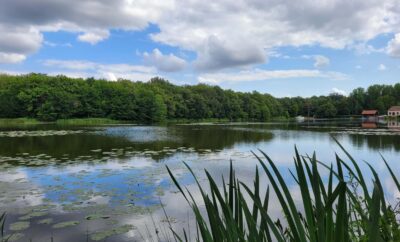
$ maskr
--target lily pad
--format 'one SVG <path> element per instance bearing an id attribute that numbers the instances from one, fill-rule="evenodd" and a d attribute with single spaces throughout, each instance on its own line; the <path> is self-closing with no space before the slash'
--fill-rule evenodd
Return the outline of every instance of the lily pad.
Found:
<path id="1" fill-rule="evenodd" d="M 107 215 L 97 214 L 92 214 L 90 215 L 89 215 L 85 217 L 87 221 L 88 220 L 94 220 L 103 219 L 107 219 L 111 217 Z"/>
<path id="2" fill-rule="evenodd" d="M 19 231 L 24 230 L 30 227 L 30 222 L 22 221 L 21 222 L 17 222 L 10 224 L 10 230 L 15 231 Z"/>
<path id="3" fill-rule="evenodd" d="M 48 214 L 48 212 L 40 211 L 35 211 L 37 212 L 33 212 L 19 218 L 19 220 L 28 220 L 35 217 L 40 217 L 44 216 Z"/>
<path id="4" fill-rule="evenodd" d="M 52 227 L 56 229 L 61 228 L 69 227 L 78 225 L 81 222 L 77 221 L 68 221 L 64 222 L 58 223 L 52 226 Z"/>
<path id="5" fill-rule="evenodd" d="M 46 218 L 48 219 L 43 219 L 38 221 L 37 223 L 40 224 L 50 224 L 54 221 L 53 220 L 52 218 Z"/>
<path id="6" fill-rule="evenodd" d="M 6 237 L 4 241 L 8 241 L 10 242 L 17 241 L 24 237 L 24 234 L 22 233 L 14 233 Z"/>

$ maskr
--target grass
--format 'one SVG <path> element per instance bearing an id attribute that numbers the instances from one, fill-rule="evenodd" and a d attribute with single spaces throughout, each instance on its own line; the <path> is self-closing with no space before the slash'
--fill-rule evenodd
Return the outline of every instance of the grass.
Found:
<path id="1" fill-rule="evenodd" d="M 95 125 L 114 124 L 118 124 L 125 123 L 127 122 L 121 121 L 105 118 L 83 118 L 81 119 L 61 119 L 56 121 L 55 123 L 59 125 Z"/>
<path id="2" fill-rule="evenodd" d="M 0 126 L 26 125 L 48 124 L 67 125 L 95 125 L 114 124 L 118 124 L 129 123 L 126 121 L 122 121 L 105 118 L 90 118 L 68 119 L 62 119 L 52 122 L 46 122 L 40 121 L 36 119 L 30 118 L 15 118 L 13 119 L 0 119 Z"/>
<path id="3" fill-rule="evenodd" d="M 29 118 L 16 118 L 14 119 L 0 119 L 0 125 L 34 125 L 43 123 L 35 119 Z"/>
<path id="4" fill-rule="evenodd" d="M 168 171 L 174 183 L 191 207 L 197 221 L 197 241 L 278 241 L 309 242 L 367 241 L 376 242 L 391 241 L 395 242 L 400 241 L 400 224 L 398 220 L 398 208 L 391 205 L 386 201 L 382 184 L 376 171 L 368 164 L 374 178 L 368 184 L 358 164 L 338 142 L 338 144 L 347 155 L 348 163 L 336 155 L 336 164 L 329 166 L 317 160 L 316 156 L 300 156 L 296 148 L 294 160 L 295 170 L 290 172 L 297 184 L 301 195 L 302 204 L 296 204 L 295 199 L 289 189 L 282 174 L 268 155 L 261 151 L 261 156 L 254 154 L 258 161 L 263 172 L 268 178 L 271 185 L 267 187 L 260 185 L 260 176 L 258 167 L 255 172 L 254 185 L 252 189 L 236 178 L 232 163 L 228 182 L 223 179 L 223 187 L 219 188 L 211 175 L 205 170 L 210 189 L 207 193 L 197 179 L 190 167 L 186 165 L 188 169 L 194 176 L 204 203 L 205 214 L 201 209 L 189 190 L 182 187 L 167 166 Z M 285 221 L 275 220 L 271 216 L 268 210 L 270 203 L 270 188 L 276 194 Z M 176 231 L 171 228 L 177 241 L 188 241 L 186 231 Z M 395 174 L 386 161 L 382 159 L 386 166 L 399 192 L 400 184 Z M 321 169 L 328 170 L 327 183 L 322 178 Z M 351 175 L 347 179 L 346 173 Z"/>

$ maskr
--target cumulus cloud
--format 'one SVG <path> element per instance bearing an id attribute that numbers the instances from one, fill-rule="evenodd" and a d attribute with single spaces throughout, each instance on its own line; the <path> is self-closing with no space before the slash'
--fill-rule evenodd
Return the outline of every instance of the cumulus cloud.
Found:
<path id="1" fill-rule="evenodd" d="M 143 30 L 151 23 L 158 26 L 159 32 L 151 34 L 154 41 L 194 52 L 199 56 L 194 65 L 201 70 L 208 70 L 250 65 L 266 62 L 268 50 L 283 46 L 319 45 L 325 47 L 342 49 L 360 43 L 365 43 L 381 34 L 395 32 L 400 28 L 399 7 L 398 0 L 328 0 L 324 1 L 302 0 L 240 0 L 236 1 L 222 0 L 211 2 L 200 0 L 183 1 L 173 0 L 73 0 L 65 1 L 43 0 L 15 0 L 11 1 L 3 1 L 0 10 L 0 52 L 28 55 L 39 49 L 43 41 L 41 33 L 48 31 L 67 31 L 76 33 L 78 40 L 94 44 L 109 37 L 110 30 L 115 29 L 130 31 Z"/>
<path id="2" fill-rule="evenodd" d="M 363 43 L 383 33 L 388 33 L 399 28 L 398 10 L 394 0 L 385 0 L 381 1 L 371 0 L 357 0 L 353 1 L 339 0 L 320 1 L 304 0 L 298 1 L 282 0 L 264 0 L 232 1 L 223 0 L 211 3 L 205 1 L 194 0 L 181 2 L 174 12 L 168 14 L 163 20 L 159 22 L 160 32 L 152 35 L 153 40 L 166 44 L 182 47 L 197 52 L 201 66 L 219 68 L 221 55 L 213 55 L 210 49 L 221 51 L 229 49 L 223 53 L 225 63 L 231 63 L 220 67 L 236 66 L 243 64 L 261 63 L 264 50 L 276 47 L 287 46 L 319 45 L 325 47 L 341 49 L 359 43 Z M 218 42 L 211 39 L 211 45 L 209 39 L 214 37 Z M 216 45 L 221 42 L 224 45 Z M 234 47 L 230 48 L 232 42 Z"/>
<path id="3" fill-rule="evenodd" d="M 21 62 L 25 60 L 26 58 L 26 56 L 21 54 L 9 53 L 4 53 L 0 52 L 0 64 L 13 64 Z"/>
<path id="4" fill-rule="evenodd" d="M 243 66 L 251 64 L 262 63 L 266 61 L 266 56 L 265 52 L 262 47 L 258 45 L 253 43 L 249 40 L 242 39 L 242 38 L 233 40 L 225 41 L 215 36 L 210 36 L 206 41 L 206 42 L 199 53 L 199 57 L 195 63 L 196 67 L 201 70 L 216 70 L 223 69 L 228 67 L 232 67 Z"/>
<path id="5" fill-rule="evenodd" d="M 102 41 L 108 38 L 110 34 L 109 31 L 105 30 L 97 30 L 95 31 L 84 33 L 78 36 L 78 40 L 82 42 L 86 42 L 91 44 L 94 45 L 101 41 Z"/>
<path id="6" fill-rule="evenodd" d="M 117 81 L 119 79 L 125 79 L 141 81 L 147 81 L 156 75 L 156 70 L 152 67 L 138 65 L 118 64 L 104 64 L 93 62 L 81 60 L 46 60 L 42 62 L 44 66 L 55 68 L 58 72 L 50 73 L 48 74 L 52 75 L 63 74 L 67 76 L 74 77 L 79 77 L 86 78 L 90 77 L 103 78 L 107 80 L 113 81 Z"/>
<path id="7" fill-rule="evenodd" d="M 314 61 L 314 67 L 318 68 L 322 68 L 328 66 L 330 63 L 330 59 L 322 55 L 303 55 L 302 57 L 305 59 L 313 59 Z"/>
<path id="8" fill-rule="evenodd" d="M 400 33 L 397 33 L 393 39 L 389 41 L 387 48 L 387 52 L 390 56 L 400 58 Z"/>
<path id="9" fill-rule="evenodd" d="M 160 50 L 156 49 L 155 49 L 150 53 L 144 52 L 143 55 L 145 62 L 150 63 L 148 64 L 153 65 L 159 70 L 165 72 L 176 72 L 181 70 L 185 68 L 186 64 L 187 64 L 185 60 L 174 55 L 175 54 L 164 55 Z"/>
<path id="10" fill-rule="evenodd" d="M 315 60 L 314 67 L 319 68 L 321 68 L 329 65 L 330 63 L 330 59 L 324 56 L 318 55 L 316 57 L 315 55 Z"/>
<path id="11" fill-rule="evenodd" d="M 343 90 L 339 89 L 335 87 L 336 88 L 332 88 L 332 93 L 341 95 L 346 96 L 347 96 L 347 92 Z"/>
<path id="12" fill-rule="evenodd" d="M 206 74 L 199 76 L 199 82 L 214 84 L 217 84 L 225 82 L 240 82 L 257 81 L 273 79 L 301 78 L 318 78 L 334 80 L 344 80 L 348 79 L 348 76 L 342 73 L 338 72 L 323 72 L 319 70 L 305 70 L 301 69 L 297 70 L 269 70 L 255 69 L 253 70 L 248 70 L 232 73 L 216 73 Z"/>
<path id="13" fill-rule="evenodd" d="M 77 40 L 95 44 L 109 37 L 109 30 L 114 29 L 119 29 L 129 31 L 141 30 L 147 27 L 149 23 L 155 23 L 160 19 L 160 15 L 173 9 L 174 5 L 174 0 L 166 0 L 162 1 L 154 0 L 116 0 L 112 1 L 102 0 L 72 0 L 64 1 L 42 0 L 15 0 L 11 1 L 2 1 L 0 11 L 0 52 L 12 54 L 22 54 L 27 56 L 38 50 L 43 43 L 42 33 L 50 31 L 64 31 L 78 33 Z"/>

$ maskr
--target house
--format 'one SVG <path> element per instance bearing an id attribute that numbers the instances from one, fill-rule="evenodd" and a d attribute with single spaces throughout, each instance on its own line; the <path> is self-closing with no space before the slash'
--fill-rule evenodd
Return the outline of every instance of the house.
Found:
<path id="1" fill-rule="evenodd" d="M 374 117 L 378 116 L 379 113 L 378 110 L 363 110 L 362 112 L 362 116 L 365 118 Z"/>
<path id="2" fill-rule="evenodd" d="M 388 111 L 388 116 L 395 117 L 400 116 L 400 106 L 392 106 Z"/>

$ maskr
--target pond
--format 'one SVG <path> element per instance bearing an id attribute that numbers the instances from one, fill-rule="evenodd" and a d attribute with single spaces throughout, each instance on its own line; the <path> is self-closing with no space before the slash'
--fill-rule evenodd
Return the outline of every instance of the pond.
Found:
<path id="1" fill-rule="evenodd" d="M 89 127 L 46 125 L 0 127 L 0 212 L 7 212 L 6 233 L 14 233 L 13 241 L 57 241 L 140 241 L 151 236 L 160 236 L 159 240 L 168 240 L 168 220 L 176 228 L 195 231 L 193 217 L 184 199 L 173 184 L 166 170 L 167 165 L 181 183 L 189 188 L 197 200 L 200 196 L 193 179 L 182 162 L 187 163 L 199 177 L 201 183 L 205 183 L 204 168 L 215 177 L 228 176 L 231 160 L 238 176 L 243 182 L 252 183 L 257 162 L 252 152 L 259 153 L 258 149 L 266 152 L 286 176 L 288 184 L 295 186 L 288 170 L 293 168 L 294 145 L 303 154 L 312 154 L 315 150 L 319 160 L 329 163 L 335 161 L 335 153 L 345 157 L 331 136 L 336 137 L 361 165 L 362 169 L 368 169 L 363 161 L 369 161 L 379 173 L 390 200 L 395 200 L 398 195 L 379 154 L 386 158 L 396 173 L 400 172 L 400 127 L 395 121 L 386 124 L 362 123 L 356 121 L 326 122 L 302 123 L 246 123 L 149 126 L 126 125 Z M 277 217 L 281 216 L 279 207 L 273 204 L 270 209 L 272 214 Z M 167 219 L 161 207 L 167 212 Z M 264 181 L 266 187 L 269 181 Z"/>

